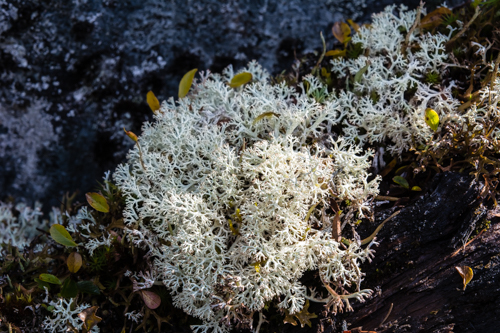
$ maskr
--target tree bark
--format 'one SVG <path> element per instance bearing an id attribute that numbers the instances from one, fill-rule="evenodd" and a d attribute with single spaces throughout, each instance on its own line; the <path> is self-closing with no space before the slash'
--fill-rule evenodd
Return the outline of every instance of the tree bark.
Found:
<path id="1" fill-rule="evenodd" d="M 436 175 L 423 195 L 404 207 L 394 207 L 377 212 L 377 221 L 381 221 L 397 210 L 401 210 L 399 214 L 386 224 L 377 237 L 378 245 L 374 261 L 361 265 L 366 277 L 362 287 L 376 288 L 379 294 L 365 303 L 356 305 L 354 312 L 347 313 L 343 318 L 352 332 L 366 331 L 391 332 L 494 332 L 500 331 L 500 258 L 500 227 L 497 216 L 493 218 L 489 229 L 481 232 L 476 236 L 489 217 L 480 196 L 483 185 L 470 175 L 449 172 Z M 454 267 L 467 266 L 473 268 L 474 276 L 465 289 L 462 278 Z"/>

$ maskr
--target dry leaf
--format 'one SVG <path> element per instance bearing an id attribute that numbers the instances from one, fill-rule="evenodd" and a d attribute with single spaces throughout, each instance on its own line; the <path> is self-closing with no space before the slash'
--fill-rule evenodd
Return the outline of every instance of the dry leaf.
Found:
<path id="1" fill-rule="evenodd" d="M 308 301 L 307 299 L 305 304 L 300 312 L 294 314 L 295 317 L 300 320 L 301 326 L 303 329 L 304 325 L 309 325 L 307 326 L 312 327 L 312 325 L 310 321 L 310 319 L 317 318 L 317 315 L 313 313 L 309 313 L 308 311 L 309 303 L 309 299 Z"/>
<path id="2" fill-rule="evenodd" d="M 158 100 L 152 91 L 149 91 L 147 94 L 147 102 L 153 112 L 153 113 L 157 113 L 157 112 L 160 108 L 160 104 Z"/>
<path id="3" fill-rule="evenodd" d="M 247 72 L 241 72 L 243 73 L 236 74 L 231 80 L 229 84 L 230 87 L 232 88 L 236 88 L 241 86 L 251 81 L 253 77 L 251 73 Z"/>
<path id="4" fill-rule="evenodd" d="M 444 15 L 448 15 L 453 13 L 452 12 L 451 10 L 445 7 L 440 7 L 428 14 L 422 18 L 420 23 L 420 27 L 426 29 L 431 29 L 435 28 L 440 25 L 443 19 Z"/>
<path id="5" fill-rule="evenodd" d="M 325 53 L 325 56 L 339 57 L 343 57 L 346 56 L 346 51 L 345 49 L 343 50 L 331 50 Z"/>
<path id="6" fill-rule="evenodd" d="M 461 276 L 462 277 L 464 286 L 463 290 L 465 290 L 466 287 L 468 283 L 472 280 L 473 276 L 473 271 L 471 267 L 467 266 L 456 266 L 455 268 L 457 271 Z"/>
<path id="7" fill-rule="evenodd" d="M 273 112 L 266 112 L 262 114 L 261 114 L 255 118 L 253 122 L 252 121 L 252 125 L 254 125 L 261 120 L 265 118 L 269 119 L 273 117 L 273 116 L 277 117 L 281 116 L 280 115 Z"/>
<path id="8" fill-rule="evenodd" d="M 129 138 L 130 138 L 135 142 L 139 141 L 138 140 L 137 136 L 134 133 L 130 131 L 127 131 L 124 127 L 123 129 L 127 136 L 129 136 Z"/>
<path id="9" fill-rule="evenodd" d="M 140 293 L 141 297 L 142 297 L 144 302 L 148 308 L 153 310 L 159 307 L 161 303 L 161 299 L 160 296 L 153 292 L 144 290 L 141 290 Z"/>
<path id="10" fill-rule="evenodd" d="M 78 314 L 78 317 L 83 321 L 83 325 L 86 331 L 87 332 L 92 331 L 91 330 L 95 325 L 101 321 L 103 319 L 97 316 L 96 315 L 96 311 L 97 311 L 99 307 L 98 306 L 94 306 L 84 310 Z"/>
<path id="11" fill-rule="evenodd" d="M 82 264 L 82 256 L 77 252 L 72 252 L 68 257 L 67 261 L 67 265 L 69 270 L 71 273 L 75 273 L 81 268 Z"/>
<path id="12" fill-rule="evenodd" d="M 347 19 L 347 21 L 355 31 L 355 32 L 359 32 L 360 28 L 360 27 L 357 23 L 350 19 Z"/>
<path id="13" fill-rule="evenodd" d="M 343 22 L 335 22 L 332 28 L 332 32 L 335 38 L 341 42 L 343 44 L 347 44 L 350 40 L 351 39 L 349 36 L 351 32 L 349 25 Z"/>
<path id="14" fill-rule="evenodd" d="M 188 93 L 192 85 L 193 80 L 195 75 L 197 71 L 197 69 L 195 68 L 184 75 L 180 82 L 178 92 L 178 97 L 180 98 L 184 98 Z"/>

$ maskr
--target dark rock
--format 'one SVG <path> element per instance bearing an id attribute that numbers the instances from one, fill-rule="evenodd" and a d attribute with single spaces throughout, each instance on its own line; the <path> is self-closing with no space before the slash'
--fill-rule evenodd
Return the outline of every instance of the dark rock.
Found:
<path id="1" fill-rule="evenodd" d="M 322 47 L 319 32 L 323 31 L 330 47 L 334 41 L 330 29 L 335 21 L 351 17 L 359 22 L 368 22 L 371 13 L 380 11 L 393 1 L 345 0 L 338 1 L 326 0 L 315 2 L 300 0 L 222 2 L 218 1 L 102 0 L 0 0 L 0 159 L 0 201 L 12 196 L 25 201 L 41 200 L 46 210 L 58 205 L 63 192 L 80 190 L 79 200 L 83 200 L 83 193 L 92 190 L 105 171 L 115 169 L 133 143 L 122 133 L 123 126 L 139 135 L 142 121 L 153 119 L 145 100 L 146 91 L 153 90 L 160 100 L 176 95 L 178 83 L 183 74 L 194 67 L 219 71 L 230 64 L 239 67 L 255 58 L 272 72 L 277 73 L 290 66 L 295 53 L 306 53 Z M 406 4 L 413 9 L 420 0 L 406 0 Z"/>

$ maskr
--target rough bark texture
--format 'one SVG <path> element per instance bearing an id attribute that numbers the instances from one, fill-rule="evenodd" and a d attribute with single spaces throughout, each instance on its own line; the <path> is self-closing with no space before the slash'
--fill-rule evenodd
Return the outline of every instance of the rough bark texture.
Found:
<path id="1" fill-rule="evenodd" d="M 464 246 L 487 217 L 486 211 L 481 208 L 479 196 L 482 186 L 469 175 L 454 173 L 437 174 L 425 193 L 415 201 L 403 207 L 396 207 L 379 212 L 378 220 L 382 220 L 396 210 L 401 210 L 400 214 L 384 226 L 377 239 L 380 243 L 373 261 L 363 266 L 366 276 L 364 287 L 378 287 L 380 293 L 368 302 L 356 306 L 355 312 L 350 313 L 344 318 L 350 329 L 362 326 L 364 330 L 374 330 L 381 332 L 498 332 L 500 324 L 500 308 L 498 304 L 500 297 L 500 225 L 497 218 L 492 219 L 491 227 Z M 463 291 L 462 279 L 454 266 L 471 266 L 475 276 Z"/>

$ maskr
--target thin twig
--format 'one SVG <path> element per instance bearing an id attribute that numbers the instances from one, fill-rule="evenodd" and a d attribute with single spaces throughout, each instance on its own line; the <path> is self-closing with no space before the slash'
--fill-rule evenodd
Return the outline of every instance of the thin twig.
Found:
<path id="1" fill-rule="evenodd" d="M 382 326 L 383 324 L 388 318 L 392 311 L 393 307 L 393 303 L 391 303 L 390 307 L 386 315 L 379 325 L 378 327 Z"/>
<path id="2" fill-rule="evenodd" d="M 403 46 L 402 53 L 405 54 L 406 54 L 406 50 L 409 44 L 411 35 L 415 30 L 420 23 L 420 19 L 421 11 L 422 10 L 425 3 L 421 1 L 419 6 L 417 10 L 415 22 L 414 23 L 407 34 L 405 38 L 405 42 Z"/>
<path id="3" fill-rule="evenodd" d="M 480 8 L 481 7 L 477 6 L 475 12 L 475 13 L 469 22 L 464 26 L 460 32 L 459 32 L 451 39 L 446 43 L 446 46 L 450 45 L 463 35 L 469 27 L 479 15 L 481 12 Z"/>
<path id="4" fill-rule="evenodd" d="M 465 245 L 454 252 L 451 256 L 452 257 L 453 257 L 458 254 L 461 250 L 464 250 L 465 252 L 465 248 L 472 242 L 482 235 L 483 233 L 486 229 L 483 229 L 481 232 L 472 239 L 465 244 Z"/>
<path id="5" fill-rule="evenodd" d="M 400 211 L 398 211 L 394 213 L 382 222 L 370 236 L 361 241 L 361 245 L 363 245 L 367 244 L 373 240 L 384 225 L 387 222 L 400 213 Z"/>
<path id="6" fill-rule="evenodd" d="M 489 105 L 491 108 L 491 99 L 492 97 L 491 90 L 493 90 L 495 80 L 497 76 L 498 70 L 500 63 L 500 51 L 495 62 L 494 70 L 493 71 L 491 77 L 490 86 L 489 101 Z"/>

